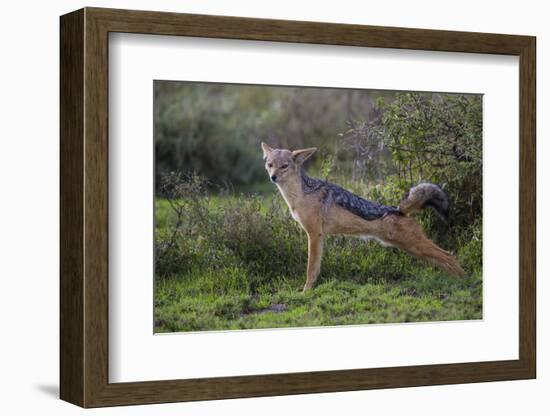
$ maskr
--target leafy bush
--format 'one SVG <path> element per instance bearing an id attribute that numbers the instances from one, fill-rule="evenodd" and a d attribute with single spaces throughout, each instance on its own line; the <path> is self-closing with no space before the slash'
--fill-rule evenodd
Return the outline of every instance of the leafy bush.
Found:
<path id="1" fill-rule="evenodd" d="M 410 93 L 398 93 L 392 101 L 377 100 L 378 117 L 368 121 L 351 122 L 351 128 L 344 134 L 347 147 L 355 152 L 356 164 L 365 165 L 384 174 L 380 181 L 383 185 L 374 190 L 373 194 L 383 200 L 388 195 L 403 194 L 411 187 L 421 182 L 427 181 L 439 184 L 448 194 L 451 200 L 454 225 L 461 227 L 470 225 L 481 217 L 482 203 L 482 98 L 476 95 Z M 391 155 L 390 161 L 383 157 L 385 153 Z"/>

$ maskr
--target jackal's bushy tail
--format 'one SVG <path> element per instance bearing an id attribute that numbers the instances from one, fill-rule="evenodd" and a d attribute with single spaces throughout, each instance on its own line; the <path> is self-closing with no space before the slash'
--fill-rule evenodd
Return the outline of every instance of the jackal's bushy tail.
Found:
<path id="1" fill-rule="evenodd" d="M 407 215 L 419 212 L 424 208 L 428 206 L 432 208 L 445 222 L 449 223 L 449 211 L 450 203 L 447 194 L 437 185 L 430 183 L 422 183 L 410 189 L 406 197 L 401 202 L 399 205 L 399 211 L 403 214 Z"/>

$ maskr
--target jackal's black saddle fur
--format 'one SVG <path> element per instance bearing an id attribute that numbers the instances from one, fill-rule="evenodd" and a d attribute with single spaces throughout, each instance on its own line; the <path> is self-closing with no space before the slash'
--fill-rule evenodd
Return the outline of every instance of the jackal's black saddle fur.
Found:
<path id="1" fill-rule="evenodd" d="M 381 218 L 389 214 L 400 214 L 399 209 L 394 206 L 388 206 L 362 198 L 346 190 L 339 186 L 326 181 L 310 177 L 302 170 L 301 175 L 303 192 L 307 194 L 318 192 L 322 193 L 321 200 L 323 206 L 329 206 L 333 203 L 366 220 L 373 220 Z"/>

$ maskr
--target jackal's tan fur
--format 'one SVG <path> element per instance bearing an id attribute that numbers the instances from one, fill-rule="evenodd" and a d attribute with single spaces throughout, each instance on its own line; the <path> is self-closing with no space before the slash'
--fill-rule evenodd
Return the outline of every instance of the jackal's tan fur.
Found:
<path id="1" fill-rule="evenodd" d="M 304 176 L 301 164 L 315 152 L 315 148 L 295 150 L 273 149 L 263 142 L 262 145 L 266 169 L 271 179 L 277 186 L 288 206 L 293 217 L 302 227 L 308 235 L 308 255 L 307 276 L 304 291 L 310 289 L 319 275 L 323 249 L 323 240 L 325 235 L 340 234 L 360 237 L 365 239 L 373 238 L 385 245 L 393 246 L 403 250 L 414 256 L 427 261 L 456 276 L 464 276 L 465 273 L 456 260 L 450 253 L 442 249 L 427 238 L 417 221 L 408 215 L 418 211 L 429 202 L 431 184 L 423 184 L 412 189 L 407 197 L 397 209 L 393 207 L 382 207 L 392 211 L 375 219 L 366 220 L 328 198 L 329 192 L 339 192 L 351 195 L 346 191 L 334 185 Z M 308 189 L 308 180 L 321 185 Z"/>

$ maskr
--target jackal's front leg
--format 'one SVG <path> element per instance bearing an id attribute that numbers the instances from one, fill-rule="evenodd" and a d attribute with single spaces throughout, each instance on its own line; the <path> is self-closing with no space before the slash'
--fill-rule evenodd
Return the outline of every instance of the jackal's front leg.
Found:
<path id="1" fill-rule="evenodd" d="M 304 292 L 309 289 L 311 289 L 319 274 L 321 264 L 323 248 L 323 235 L 308 235 L 308 258 L 307 273 L 307 277 L 305 285 L 303 289 Z"/>

